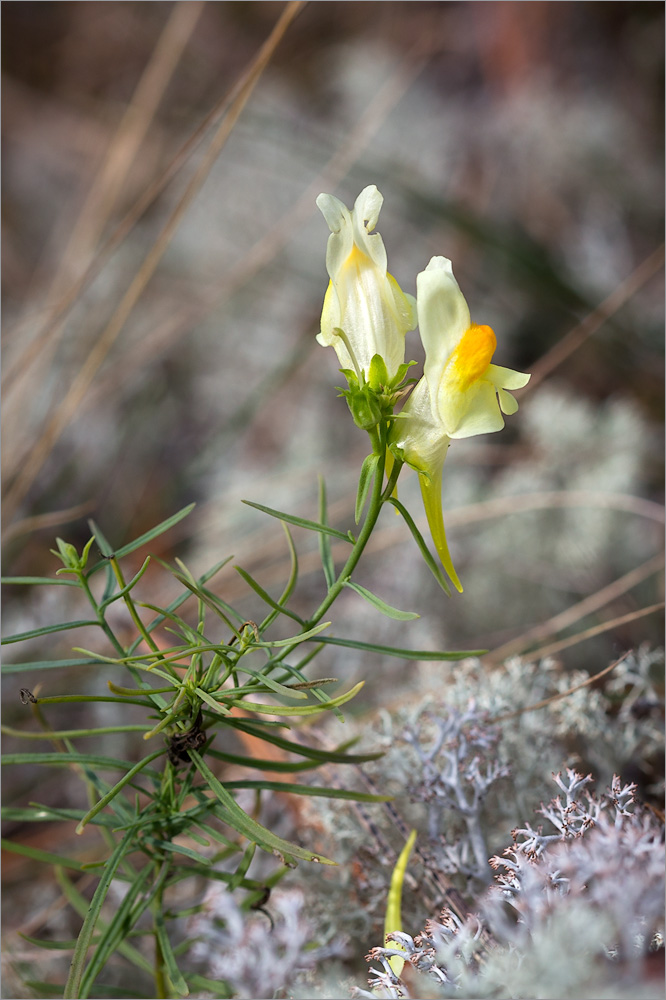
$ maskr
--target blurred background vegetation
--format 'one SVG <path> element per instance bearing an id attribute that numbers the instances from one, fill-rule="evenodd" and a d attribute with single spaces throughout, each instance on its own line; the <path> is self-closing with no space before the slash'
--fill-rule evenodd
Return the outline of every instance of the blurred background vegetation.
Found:
<path id="1" fill-rule="evenodd" d="M 402 521 L 385 515 L 358 578 L 392 604 L 422 612 L 410 626 L 376 617 L 352 592 L 339 600 L 335 615 L 356 638 L 418 648 L 489 648 L 488 670 L 510 653 L 537 652 L 593 627 L 622 620 L 594 638 L 554 650 L 565 669 L 600 670 L 626 648 L 661 643 L 660 615 L 631 616 L 663 600 L 659 557 L 663 527 L 663 5 L 637 2 L 320 2 L 301 5 L 250 93 L 247 72 L 285 8 L 275 2 L 7 2 L 3 3 L 3 407 L 4 573 L 51 575 L 57 566 L 49 551 L 56 533 L 82 548 L 92 515 L 114 545 L 121 545 L 195 499 L 198 508 L 167 537 L 159 555 L 183 557 L 197 574 L 230 553 L 272 592 L 283 584 L 289 566 L 279 525 L 239 503 L 243 497 L 306 517 L 316 516 L 317 475 L 326 476 L 333 525 L 350 527 L 358 472 L 368 445 L 333 388 L 340 382 L 334 355 L 314 343 L 324 290 L 327 227 L 313 204 L 319 191 L 332 191 L 349 205 L 365 185 L 375 183 L 386 198 L 379 225 L 393 274 L 407 292 L 434 253 L 450 257 L 475 322 L 491 324 L 498 336 L 497 364 L 535 373 L 505 433 L 454 443 L 445 468 L 444 503 L 452 553 L 466 592 L 446 602 L 435 588 Z M 367 679 L 362 708 L 368 712 L 417 689 L 423 671 L 353 652 L 329 657 L 323 671 L 347 680 Z M 67 606 L 68 588 L 6 588 L 6 628 L 11 633 L 79 615 Z M 313 538 L 297 532 L 303 575 L 295 607 L 306 612 L 322 599 L 323 581 Z M 215 580 L 221 594 L 256 618 L 256 599 L 230 567 Z M 5 681 L 6 721 L 24 719 L 14 677 Z M 417 485 L 412 474 L 401 485 L 402 501 L 420 517 Z M 30 868 L 16 858 L 8 874 L 14 899 Z M 61 676 L 50 685 L 100 688 L 95 678 Z M 208 153 L 221 121 L 234 125 L 220 153 Z M 410 335 L 406 357 L 423 362 L 418 336 Z M 26 786 L 8 781 L 9 802 L 23 799 Z M 17 654 L 39 659 L 38 645 Z"/>

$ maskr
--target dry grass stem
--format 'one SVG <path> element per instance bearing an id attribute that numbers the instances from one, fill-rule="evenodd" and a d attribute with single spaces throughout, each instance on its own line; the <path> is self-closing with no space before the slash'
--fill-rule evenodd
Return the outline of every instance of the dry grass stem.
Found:
<path id="1" fill-rule="evenodd" d="M 508 657 L 526 652 L 533 643 L 539 640 L 558 633 L 588 615 L 599 610 L 656 573 L 664 566 L 664 555 L 659 553 L 625 575 L 559 614 L 527 631 L 492 651 L 483 658 L 483 662 L 489 665 L 499 663 Z"/>
<path id="2" fill-rule="evenodd" d="M 250 77 L 215 134 L 205 155 L 154 244 L 142 263 L 117 308 L 86 359 L 61 403 L 48 422 L 35 446 L 23 460 L 21 468 L 7 494 L 5 502 L 5 518 L 10 520 L 27 493 L 53 446 L 76 412 L 92 381 L 125 324 L 168 246 L 182 218 L 202 186 L 282 37 L 302 6 L 301 0 L 293 0 L 286 7 L 271 34 L 255 59 Z"/>

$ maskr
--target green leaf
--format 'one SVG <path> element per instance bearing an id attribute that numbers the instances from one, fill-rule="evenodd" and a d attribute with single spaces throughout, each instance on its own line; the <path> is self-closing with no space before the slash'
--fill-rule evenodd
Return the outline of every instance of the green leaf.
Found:
<path id="1" fill-rule="evenodd" d="M 146 768 L 146 765 L 166 752 L 166 748 L 162 748 L 146 757 L 141 761 L 134 765 L 113 788 L 102 797 L 86 814 L 80 821 L 76 828 L 76 833 L 81 833 L 90 820 L 115 798 L 123 787 L 131 781 L 137 773 Z M 154 769 L 147 769 L 147 774 Z"/>
<path id="2" fill-rule="evenodd" d="M 134 833 L 130 829 L 117 845 L 109 858 L 93 896 L 81 930 L 79 934 L 71 965 L 68 979 L 63 994 L 64 1000 L 74 1000 L 78 997 L 87 953 L 100 912 L 117 869 L 126 854 L 131 850 L 133 845 Z"/>
<path id="3" fill-rule="evenodd" d="M 190 974 L 187 979 L 192 987 L 201 991 L 211 992 L 216 996 L 223 996 L 230 995 L 232 991 L 232 987 L 225 981 L 213 980 L 198 974 Z"/>
<path id="4" fill-rule="evenodd" d="M 208 693 L 198 687 L 196 687 L 195 692 L 203 702 L 209 706 L 215 712 L 222 715 L 229 715 L 230 710 L 226 706 L 226 704 L 217 701 Z"/>
<path id="5" fill-rule="evenodd" d="M 292 706 L 261 704 L 241 699 L 230 699 L 231 704 L 256 713 L 283 716 L 308 716 L 340 706 L 353 698 L 363 686 L 365 682 L 361 681 L 347 692 L 325 703 L 311 704 L 304 706 Z"/>
<path id="6" fill-rule="evenodd" d="M 226 762 L 240 765 L 252 769 L 264 771 L 273 771 L 290 773 L 310 770 L 319 767 L 321 762 L 311 760 L 292 762 L 251 757 L 209 749 L 207 755 Z"/>
<path id="7" fill-rule="evenodd" d="M 18 664 L 2 664 L 2 673 L 6 675 L 20 673 L 27 671 L 67 668 L 78 666 L 90 666 L 99 665 L 102 661 L 98 659 L 89 658 L 87 659 L 78 658 L 76 659 L 70 659 L 26 662 Z"/>
<path id="8" fill-rule="evenodd" d="M 21 855 L 52 865 L 58 865 L 62 867 L 82 871 L 82 863 L 63 856 L 48 852 L 2 838 L 0 841 L 2 848 L 11 852 Z"/>
<path id="9" fill-rule="evenodd" d="M 355 509 L 355 523 L 358 524 L 369 493 L 379 460 L 379 455 L 373 453 L 365 457 L 361 470 L 358 487 Z"/>
<path id="10" fill-rule="evenodd" d="M 335 569 L 331 546 L 330 537 L 324 533 L 320 533 L 319 538 L 319 547 L 320 557 L 327 586 L 330 589 L 335 580 Z M 327 498 L 325 482 L 322 476 L 319 476 L 319 516 L 321 524 L 328 526 L 327 502 Z"/>
<path id="11" fill-rule="evenodd" d="M 115 555 L 116 559 L 120 559 L 153 540 L 167 531 L 189 515 L 196 505 L 192 503 L 134 540 L 113 552 L 97 526 L 93 521 L 89 522 L 91 530 L 95 536 L 101 550 L 106 558 Z M 92 568 L 89 575 L 94 572 L 105 565 L 102 561 Z"/>
<path id="12" fill-rule="evenodd" d="M 345 580 L 343 585 L 355 591 L 384 615 L 392 619 L 405 621 L 420 618 L 418 614 L 410 612 L 403 612 L 389 605 L 376 595 L 360 585 L 349 580 Z"/>
<path id="13" fill-rule="evenodd" d="M 86 729 L 53 731 L 49 730 L 36 732 L 19 730 L 6 726 L 0 726 L 0 730 L 3 734 L 25 739 L 35 739 L 45 741 L 68 738 L 70 739 L 124 732 L 146 732 L 146 726 L 139 724 L 128 724 L 115 726 Z"/>
<path id="14" fill-rule="evenodd" d="M 0 762 L 3 766 L 17 764 L 66 765 L 75 763 L 100 769 L 118 769 L 125 770 L 133 767 L 132 763 L 124 760 L 95 755 L 61 752 L 52 752 L 48 753 L 22 753 L 4 754 Z M 161 773 L 151 768 L 146 772 L 156 777 L 161 777 Z M 159 755 L 154 753 L 153 757 Z"/>
<path id="15" fill-rule="evenodd" d="M 286 523 L 282 522 L 282 526 L 285 533 L 290 554 L 291 562 L 290 574 L 285 589 L 279 599 L 278 604 L 282 607 L 289 599 L 295 587 L 298 577 L 299 570 L 297 552 L 290 532 Z"/>
<path id="16" fill-rule="evenodd" d="M 332 622 L 325 622 L 317 625 L 310 629 L 288 639 L 268 641 L 254 642 L 250 644 L 250 648 L 260 648 L 289 647 L 307 640 L 318 634 L 324 629 L 330 626 Z"/>
<path id="17" fill-rule="evenodd" d="M 206 763 L 196 750 L 189 750 L 191 759 L 214 794 L 224 808 L 226 822 L 249 840 L 255 842 L 260 847 L 270 853 L 276 853 L 282 857 L 290 857 L 332 865 L 336 862 L 291 843 L 277 836 L 254 820 L 243 811 L 232 796 L 210 770 Z"/>
<path id="18" fill-rule="evenodd" d="M 383 756 L 383 752 L 355 755 L 350 755 L 338 750 L 326 751 L 306 746 L 289 740 L 272 732 L 266 730 L 259 720 L 244 720 L 231 717 L 226 724 L 297 755 L 322 763 L 340 763 L 359 764 L 378 759 Z M 218 752 L 210 750 L 210 754 L 215 757 Z"/>
<path id="19" fill-rule="evenodd" d="M 90 902 L 81 895 L 61 868 L 56 867 L 54 871 L 56 879 L 65 897 L 75 912 L 84 920 L 88 913 Z M 139 951 L 126 941 L 122 941 L 117 947 L 117 951 L 140 969 L 150 976 L 154 971 L 151 964 Z M 106 921 L 100 918 L 97 923 L 96 929 L 103 933 L 107 925 Z M 99 983 L 96 988 L 101 997 L 104 993 Z M 115 877 L 122 878 L 125 873 L 122 868 Z"/>
<path id="20" fill-rule="evenodd" d="M 178 844 L 149 836 L 144 836 L 144 841 L 161 851 L 183 855 L 195 861 L 199 864 L 207 867 L 211 865 L 211 859 L 188 847 Z M 192 836 L 191 831 L 188 831 L 188 836 Z"/>
<path id="21" fill-rule="evenodd" d="M 287 616 L 294 620 L 299 624 L 303 625 L 303 620 L 299 615 L 283 606 L 273 599 L 250 574 L 239 566 L 235 566 L 234 568 L 267 605 L 279 613 Z"/>
<path id="22" fill-rule="evenodd" d="M 443 573 L 431 554 L 429 549 L 424 539 L 414 521 L 402 503 L 396 497 L 391 497 L 387 500 L 400 512 L 417 544 L 426 564 L 440 586 L 449 597 L 452 595 Z"/>
<path id="23" fill-rule="evenodd" d="M 47 950 L 74 950 L 76 943 L 76 939 L 62 940 L 44 940 L 24 934 L 19 931 L 18 936 L 29 943 Z M 99 940 L 99 936 L 93 936 L 91 943 L 95 943 Z"/>
<path id="24" fill-rule="evenodd" d="M 318 640 L 319 642 L 392 656 L 408 660 L 439 661 L 456 661 L 471 657 L 478 657 L 484 655 L 488 650 L 472 650 L 444 652 L 440 651 L 418 650 L 405 649 L 368 643 L 355 640 L 321 636 Z"/>
<path id="25" fill-rule="evenodd" d="M 56 578 L 32 576 L 18 576 L 16 577 L 4 577 L 0 578 L 0 583 L 7 585 L 55 585 L 75 587 L 80 586 L 77 580 L 68 580 L 61 577 Z"/>
<path id="26" fill-rule="evenodd" d="M 241 665 L 237 668 L 251 675 L 257 681 L 275 693 L 280 695 L 297 699 L 304 699 L 308 696 L 304 691 L 295 689 L 301 687 L 299 684 L 292 687 L 287 686 L 270 677 L 267 673 L 260 671 L 255 671 Z M 307 687 L 315 687 L 322 681 L 314 681 Z"/>
<path id="27" fill-rule="evenodd" d="M 151 556 L 147 556 L 142 565 L 134 577 L 124 587 L 102 602 L 99 606 L 100 611 L 105 610 L 108 606 L 129 594 L 139 581 L 144 574 L 151 562 Z"/>
<path id="28" fill-rule="evenodd" d="M 57 809 L 32 802 L 30 808 L 24 808 L 2 807 L 2 819 L 19 822 L 52 822 L 56 820 L 78 820 L 84 815 L 83 810 L 67 809 Z M 95 825 L 114 826 L 116 821 L 110 816 L 97 816 L 93 821 Z"/>
<path id="29" fill-rule="evenodd" d="M 226 781 L 224 786 L 228 789 L 247 789 L 270 790 L 288 792 L 295 794 L 367 802 L 380 802 L 393 801 L 394 796 L 359 792 L 352 790 L 340 789 L 329 786 L 319 786 L 294 784 L 277 781 L 249 780 Z"/>
<path id="30" fill-rule="evenodd" d="M 248 845 L 238 866 L 229 883 L 229 890 L 232 891 L 239 887 L 245 877 L 256 852 L 257 843 L 251 842 Z"/>
<path id="31" fill-rule="evenodd" d="M 135 900 L 142 890 L 145 882 L 154 867 L 152 863 L 148 863 L 133 879 L 128 890 L 108 923 L 103 930 L 94 952 L 83 975 L 78 996 L 83 999 L 88 997 L 97 977 L 109 959 L 128 936 L 130 931 L 147 905 L 147 901 L 142 903 L 132 912 Z"/>
<path id="32" fill-rule="evenodd" d="M 2 639 L 2 644 L 9 644 L 14 643 L 80 627 L 93 626 L 99 626 L 98 620 L 78 620 L 39 628 L 16 634 Z"/>
<path id="33" fill-rule="evenodd" d="M 247 500 L 242 500 L 245 504 L 293 525 L 334 537 L 349 542 L 350 540 L 348 535 L 320 523 L 281 512 L 269 507 Z"/>
<path id="34" fill-rule="evenodd" d="M 162 956 L 165 968 L 169 978 L 175 990 L 182 996 L 189 996 L 189 989 L 177 965 L 170 940 L 167 932 L 163 914 L 161 909 L 155 910 L 154 919 L 155 934 Z"/>

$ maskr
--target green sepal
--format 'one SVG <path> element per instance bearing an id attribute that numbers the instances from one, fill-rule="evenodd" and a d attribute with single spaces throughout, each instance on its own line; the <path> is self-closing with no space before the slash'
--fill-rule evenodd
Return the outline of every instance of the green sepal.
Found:
<path id="1" fill-rule="evenodd" d="M 382 408 L 379 400 L 368 385 L 362 388 L 351 390 L 346 394 L 347 402 L 355 424 L 360 428 L 367 431 L 375 428 L 382 418 Z"/>
<path id="2" fill-rule="evenodd" d="M 392 380 L 387 384 L 390 389 L 396 389 L 404 380 L 409 368 L 417 364 L 417 361 L 409 361 L 401 364 Z"/>
<path id="3" fill-rule="evenodd" d="M 368 374 L 368 383 L 373 391 L 377 392 L 385 390 L 389 384 L 389 377 L 385 361 L 379 354 L 375 354 L 371 361 Z"/>

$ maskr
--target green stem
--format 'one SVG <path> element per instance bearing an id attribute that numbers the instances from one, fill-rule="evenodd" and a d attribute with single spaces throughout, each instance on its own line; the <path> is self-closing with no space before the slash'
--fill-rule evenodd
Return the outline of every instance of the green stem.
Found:
<path id="1" fill-rule="evenodd" d="M 382 490 L 385 469 L 386 453 L 386 429 L 382 427 L 377 448 L 377 452 L 379 456 L 367 513 L 361 530 L 347 561 L 319 607 L 311 618 L 306 622 L 302 631 L 306 631 L 318 623 L 339 595 L 358 563 L 375 526 L 382 506 L 392 494 L 402 466 L 402 462 L 395 461 L 386 489 Z M 375 439 L 372 446 L 375 447 Z"/>
<path id="2" fill-rule="evenodd" d="M 164 658 L 161 652 L 139 616 L 133 601 L 129 593 L 126 593 L 123 598 L 124 602 L 137 629 L 148 646 L 155 655 L 157 661 L 174 677 L 178 676 L 169 663 Z M 109 561 L 111 565 L 118 584 L 121 590 L 126 586 L 123 574 L 119 564 L 115 556 L 110 556 Z"/>
<path id="3" fill-rule="evenodd" d="M 116 650 L 121 656 L 125 656 L 125 649 L 115 635 L 105 618 L 104 613 L 100 608 L 89 586 L 87 578 L 83 572 L 77 573 L 81 586 L 84 591 L 89 602 L 94 610 L 100 626 L 109 640 Z"/>

